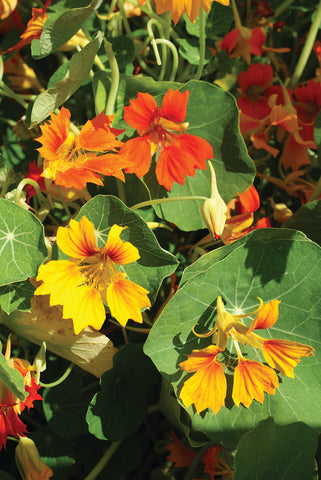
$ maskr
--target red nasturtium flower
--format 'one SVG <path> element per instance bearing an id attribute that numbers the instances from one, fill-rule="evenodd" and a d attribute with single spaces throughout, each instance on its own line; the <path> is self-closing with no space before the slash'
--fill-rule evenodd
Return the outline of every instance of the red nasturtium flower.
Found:
<path id="1" fill-rule="evenodd" d="M 180 366 L 185 372 L 195 372 L 185 383 L 179 395 L 186 408 L 194 404 L 198 414 L 209 407 L 216 414 L 225 403 L 227 384 L 224 370 L 225 364 L 217 358 L 226 348 L 228 340 L 231 339 L 238 357 L 238 363 L 234 371 L 234 378 L 232 396 L 234 402 L 238 407 L 241 402 L 246 408 L 250 406 L 254 399 L 263 404 L 264 392 L 273 395 L 279 385 L 278 378 L 274 369 L 279 370 L 281 374 L 294 378 L 293 368 L 300 362 L 301 358 L 313 355 L 314 348 L 297 342 L 279 339 L 266 339 L 256 334 L 253 330 L 270 328 L 277 321 L 279 301 L 273 300 L 264 305 L 262 301 L 260 306 L 256 311 L 243 315 L 234 315 L 226 311 L 222 298 L 219 296 L 217 300 L 217 316 L 214 328 L 206 334 L 195 334 L 201 337 L 212 336 L 213 344 L 201 350 L 194 350 Z M 239 344 L 246 344 L 262 352 L 264 359 L 268 366 L 261 362 L 248 359 L 243 357 Z M 239 320 L 255 313 L 257 313 L 249 328 Z"/>
<path id="2" fill-rule="evenodd" d="M 34 369 L 30 363 L 26 360 L 15 358 L 10 358 L 11 350 L 11 343 L 9 338 L 6 349 L 5 356 L 9 366 L 19 371 L 24 378 L 25 392 L 27 392 L 27 396 L 24 402 L 18 399 L 0 379 L 0 449 L 6 445 L 8 435 L 15 436 L 13 437 L 23 436 L 27 433 L 26 426 L 20 419 L 19 416 L 25 408 L 33 408 L 33 402 L 36 400 L 41 400 L 42 398 L 37 392 L 40 387 L 36 382 L 32 375 Z"/>
<path id="3" fill-rule="evenodd" d="M 43 145 L 38 150 L 44 160 L 44 169 L 42 176 L 52 179 L 58 185 L 70 188 L 82 189 L 90 182 L 99 185 L 104 185 L 98 174 L 116 177 L 124 181 L 123 169 L 133 163 L 117 153 L 117 149 L 123 144 L 116 137 L 122 132 L 111 127 L 114 116 L 107 116 L 102 112 L 92 120 L 88 120 L 77 135 L 70 130 L 70 111 L 62 106 L 58 116 L 51 112 L 51 121 L 41 126 L 42 135 L 36 140 Z"/>
<path id="4" fill-rule="evenodd" d="M 210 9 L 213 0 L 179 0 L 175 1 L 171 0 L 155 0 L 157 14 L 159 15 L 167 11 L 171 11 L 171 16 L 174 23 L 177 24 L 181 17 L 186 13 L 190 20 L 193 24 L 199 15 L 200 8 L 202 8 L 208 13 Z M 229 0 L 214 0 L 223 5 L 228 6 L 230 2 Z M 143 5 L 146 0 L 139 0 L 139 5 Z"/>
<path id="5" fill-rule="evenodd" d="M 213 151 L 211 146 L 204 138 L 185 133 L 189 124 L 185 121 L 189 91 L 182 92 L 170 89 L 164 96 L 160 109 L 154 98 L 149 93 L 138 93 L 137 98 L 130 101 L 130 105 L 124 108 L 124 118 L 127 123 L 138 131 L 139 137 L 127 141 L 119 152 L 125 155 L 135 164 L 125 170 L 129 173 L 134 173 L 139 177 L 143 177 L 149 170 L 152 156 L 157 150 L 159 154 L 156 167 L 156 176 L 159 184 L 170 190 L 174 182 L 184 185 L 185 175 L 194 176 L 196 168 L 206 169 L 206 160 L 213 158 Z"/>
<path id="6" fill-rule="evenodd" d="M 37 280 L 44 281 L 35 291 L 36 295 L 50 294 L 50 305 L 63 305 L 63 318 L 72 319 L 75 333 L 78 334 L 83 328 L 90 325 L 99 331 L 105 320 L 105 312 L 104 303 L 108 305 L 112 316 L 123 326 L 131 319 L 142 324 L 141 308 L 150 307 L 150 302 L 147 296 L 149 292 L 139 285 L 127 279 L 126 274 L 115 269 L 115 265 L 124 265 L 134 262 L 140 258 L 138 249 L 129 242 L 125 242 L 120 238 L 121 232 L 126 228 L 114 224 L 110 229 L 106 244 L 98 248 L 95 235 L 94 225 L 86 217 L 82 217 L 80 221 L 70 220 L 69 228 L 59 227 L 57 234 L 57 243 L 59 248 L 70 257 L 70 260 L 51 261 L 44 265 L 40 266 Z"/>

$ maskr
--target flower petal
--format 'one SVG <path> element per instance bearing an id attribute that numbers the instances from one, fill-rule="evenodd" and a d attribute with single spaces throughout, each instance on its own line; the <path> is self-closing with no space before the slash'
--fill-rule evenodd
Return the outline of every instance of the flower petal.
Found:
<path id="1" fill-rule="evenodd" d="M 72 258 L 81 259 L 92 256 L 100 252 L 97 245 L 93 223 L 84 216 L 79 222 L 71 219 L 69 224 L 69 228 L 65 227 L 59 227 L 57 233 L 57 243 L 59 248 L 67 255 Z"/>
<path id="2" fill-rule="evenodd" d="M 267 340 L 263 342 L 262 349 L 263 354 L 266 361 L 271 367 L 277 369 L 284 375 L 294 378 L 293 368 L 299 363 L 302 357 L 307 357 L 313 355 L 314 349 L 310 346 L 295 342 L 292 341 L 272 339 L 273 340 Z"/>
<path id="3" fill-rule="evenodd" d="M 65 141 L 69 135 L 70 129 L 70 117 L 71 115 L 69 110 L 63 107 L 62 107 L 58 115 L 51 112 L 51 120 L 47 123 L 40 126 L 42 136 L 38 137 L 36 140 L 44 146 L 37 149 L 42 157 L 49 161 L 53 161 L 57 160 L 57 151 Z"/>
<path id="4" fill-rule="evenodd" d="M 117 264 L 123 265 L 128 264 L 134 262 L 140 258 L 139 252 L 137 248 L 129 242 L 125 242 L 120 239 L 120 235 L 123 230 L 128 227 L 121 227 L 115 224 L 111 228 L 109 232 L 106 244 L 102 249 L 101 253 L 109 256 L 112 261 Z"/>
<path id="5" fill-rule="evenodd" d="M 127 323 L 129 319 L 131 319 L 138 323 L 142 323 L 142 318 L 141 309 L 152 306 L 147 296 L 149 292 L 145 289 L 137 284 L 125 278 L 124 274 L 118 271 L 112 279 L 112 282 L 107 289 L 107 295 L 106 293 L 107 303 L 112 316 L 124 327 Z"/>
<path id="6" fill-rule="evenodd" d="M 249 331 L 253 331 L 255 329 L 265 329 L 269 328 L 275 324 L 278 318 L 279 310 L 278 306 L 281 302 L 278 300 L 272 300 L 266 304 L 262 304 L 257 314 L 250 327 Z"/>
<path id="7" fill-rule="evenodd" d="M 234 379 L 232 397 L 234 402 L 238 407 L 241 402 L 247 409 L 251 405 L 252 401 L 256 400 L 262 404 L 264 399 L 264 392 L 268 393 L 272 395 L 275 394 L 275 390 L 279 384 L 277 375 L 273 369 L 266 366 L 259 362 L 240 358 L 237 366 L 234 372 Z"/>
<path id="8" fill-rule="evenodd" d="M 78 140 L 80 145 L 83 149 L 92 151 L 101 152 L 113 150 L 120 147 L 123 143 L 117 139 L 110 126 L 112 122 L 114 117 L 106 115 L 102 112 L 92 120 L 88 120 L 82 128 L 80 132 Z M 123 132 L 120 129 L 119 133 Z"/>
<path id="9" fill-rule="evenodd" d="M 140 134 L 144 134 L 145 132 L 151 125 L 155 116 L 159 116 L 157 103 L 153 96 L 147 93 L 143 93 L 137 92 L 137 98 L 133 100 L 130 100 L 130 104 L 128 107 L 124 107 L 124 119 L 126 123 L 136 129 Z"/>
<path id="10" fill-rule="evenodd" d="M 43 284 L 38 287 L 35 292 L 35 295 L 43 295 L 50 294 L 50 305 L 63 305 L 66 298 L 70 296 L 69 291 L 81 283 L 81 276 L 79 267 L 72 262 L 65 260 L 59 260 L 57 261 L 51 261 L 48 263 L 39 267 L 38 275 L 36 279 L 39 281 L 42 280 Z"/>
<path id="11" fill-rule="evenodd" d="M 63 318 L 67 319 L 72 318 L 75 334 L 77 335 L 87 326 L 91 326 L 97 330 L 101 328 L 105 320 L 106 316 L 105 308 L 100 293 L 95 289 L 87 285 L 82 285 L 69 291 L 69 294 L 66 298 L 63 305 Z"/>
<path id="12" fill-rule="evenodd" d="M 198 414 L 208 408 L 209 408 L 216 414 L 225 403 L 225 399 L 227 387 L 226 379 L 222 365 L 217 361 L 216 354 L 209 357 L 207 354 L 207 365 L 196 371 L 185 383 L 180 393 L 180 397 L 183 403 L 187 408 L 192 404 L 194 404 Z M 187 361 L 180 364 L 181 368 L 186 369 L 186 363 Z M 198 359 L 196 359 L 196 364 L 198 363 Z M 181 366 L 185 363 L 184 367 Z"/>
<path id="13" fill-rule="evenodd" d="M 189 91 L 187 90 L 183 93 L 178 90 L 174 91 L 170 88 L 166 94 L 164 95 L 160 113 L 160 116 L 170 120 L 176 122 L 180 123 L 184 121 L 186 116 L 186 109 L 189 96 Z"/>
<path id="14" fill-rule="evenodd" d="M 121 147 L 120 151 L 120 155 L 124 156 L 132 165 L 126 168 L 126 173 L 134 173 L 140 178 L 144 176 L 149 170 L 151 162 L 152 152 L 151 143 L 147 138 L 143 137 L 139 137 L 129 140 Z"/>

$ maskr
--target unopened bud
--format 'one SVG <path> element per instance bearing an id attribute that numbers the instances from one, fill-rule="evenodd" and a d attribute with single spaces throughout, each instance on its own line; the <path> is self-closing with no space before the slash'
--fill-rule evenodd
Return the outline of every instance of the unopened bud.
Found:
<path id="1" fill-rule="evenodd" d="M 18 470 L 23 480 L 49 480 L 54 474 L 51 468 L 45 465 L 41 459 L 37 448 L 34 442 L 30 438 L 24 437 L 19 437 L 19 443 L 15 451 L 15 458 Z"/>
<path id="2" fill-rule="evenodd" d="M 280 223 L 285 223 L 291 216 L 292 218 L 293 213 L 284 203 L 281 203 L 272 205 L 273 207 L 274 213 L 273 211 L 273 216 L 276 221 Z"/>
<path id="3" fill-rule="evenodd" d="M 209 161 L 209 166 L 211 173 L 211 198 L 206 199 L 201 209 L 203 217 L 208 229 L 213 236 L 220 236 L 223 232 L 226 220 L 227 214 L 227 206 L 220 195 L 217 188 L 216 177 L 214 169 L 211 163 Z"/>

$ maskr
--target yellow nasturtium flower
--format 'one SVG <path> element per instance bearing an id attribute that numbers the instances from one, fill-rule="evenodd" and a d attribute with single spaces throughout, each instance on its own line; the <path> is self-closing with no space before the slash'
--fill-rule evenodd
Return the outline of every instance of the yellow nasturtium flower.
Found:
<path id="1" fill-rule="evenodd" d="M 292 341 L 277 339 L 266 339 L 255 333 L 254 330 L 271 328 L 278 319 L 278 309 L 280 301 L 272 300 L 266 304 L 260 299 L 261 305 L 256 311 L 243 315 L 234 315 L 226 311 L 222 298 L 218 295 L 217 302 L 217 316 L 214 328 L 210 332 L 203 334 L 194 334 L 203 338 L 211 336 L 213 344 L 201 350 L 194 350 L 180 366 L 183 371 L 195 373 L 185 382 L 179 396 L 186 407 L 194 404 L 197 414 L 209 408 L 216 414 L 225 403 L 227 384 L 224 370 L 225 364 L 216 357 L 226 350 L 228 341 L 231 340 L 237 352 L 238 362 L 234 370 L 234 376 L 232 396 L 234 402 L 238 407 L 241 402 L 246 408 L 250 406 L 254 399 L 263 404 L 264 392 L 273 395 L 279 383 L 275 370 L 294 379 L 294 367 L 300 362 L 301 358 L 313 355 L 314 349 L 307 345 Z M 244 358 L 239 345 L 247 344 L 261 351 L 268 366 L 258 361 Z M 248 316 L 257 313 L 250 326 L 246 326 L 240 319 Z"/>
<path id="2" fill-rule="evenodd" d="M 36 295 L 50 294 L 50 305 L 63 305 L 63 319 L 72 318 L 76 335 L 85 327 L 90 325 L 99 331 L 105 320 L 105 313 L 104 302 L 108 305 L 112 316 L 124 327 L 129 319 L 142 323 L 141 309 L 151 305 L 147 296 L 149 292 L 139 285 L 127 279 L 126 274 L 115 269 L 115 265 L 124 265 L 134 262 L 140 258 L 138 249 L 133 245 L 120 239 L 121 232 L 126 228 L 114 224 L 109 232 L 106 244 L 99 249 L 97 245 L 93 223 L 89 221 L 86 217 L 82 217 L 80 221 L 70 220 L 69 228 L 59 227 L 57 234 L 57 243 L 59 248 L 71 258 L 67 260 L 51 261 L 44 265 L 40 266 L 37 279 L 44 282 L 34 291 Z"/>

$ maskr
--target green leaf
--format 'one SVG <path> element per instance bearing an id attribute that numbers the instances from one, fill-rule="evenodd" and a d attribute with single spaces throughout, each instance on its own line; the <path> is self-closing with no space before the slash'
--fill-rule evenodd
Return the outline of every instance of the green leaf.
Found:
<path id="1" fill-rule="evenodd" d="M 318 165 L 321 169 L 321 110 L 316 117 L 314 121 L 314 139 L 317 146 L 318 152 Z"/>
<path id="2" fill-rule="evenodd" d="M 58 81 L 46 91 L 37 96 L 34 102 L 31 114 L 31 127 L 43 121 L 50 113 L 52 111 L 61 106 L 82 84 L 88 77 L 89 73 L 98 50 L 102 42 L 103 36 L 101 32 L 98 32 L 96 36 L 79 52 L 73 55 L 69 63 L 69 67 L 65 76 L 62 80 Z"/>
<path id="3" fill-rule="evenodd" d="M 92 0 L 89 5 L 85 7 L 68 9 L 64 11 L 61 15 L 52 22 L 46 22 L 40 37 L 40 40 L 32 42 L 32 54 L 34 58 L 38 60 L 47 56 L 56 50 L 69 40 L 72 36 L 76 34 L 83 24 L 100 4 L 101 4 L 102 0 Z M 49 21 L 50 19 L 50 13 L 49 15 Z"/>
<path id="4" fill-rule="evenodd" d="M 188 61 L 191 65 L 197 65 L 200 63 L 199 40 L 195 38 L 187 39 L 178 39 L 179 47 L 179 54 Z M 209 49 L 206 49 L 205 53 L 204 64 L 205 65 L 208 63 L 212 56 L 212 55 Z"/>
<path id="5" fill-rule="evenodd" d="M 273 478 L 280 480 L 310 480 L 313 478 L 314 464 L 314 457 L 317 447 L 318 436 L 319 432 L 302 423 L 295 423 L 283 426 L 276 425 L 272 417 L 260 422 L 255 429 L 243 436 L 239 443 L 235 458 L 234 466 L 236 470 L 233 476 L 234 480 L 246 480 L 254 478 L 257 480 L 270 480 Z"/>
<path id="6" fill-rule="evenodd" d="M 250 187 L 255 174 L 255 166 L 248 154 L 243 138 L 240 133 L 238 109 L 234 97 L 218 87 L 202 81 L 192 80 L 179 89 L 183 92 L 187 90 L 190 92 L 187 108 L 186 120 L 189 124 L 188 133 L 204 138 L 213 146 L 214 156 L 213 164 L 217 179 L 218 189 L 223 199 L 227 202 Z M 210 185 L 211 179 L 209 169 L 205 170 L 197 169 L 194 177 L 186 176 L 184 186 L 174 183 L 170 192 L 159 186 L 151 170 L 144 178 L 153 199 L 166 197 L 197 196 L 210 197 Z M 158 216 L 176 224 L 181 229 L 186 231 L 202 229 L 206 227 L 201 212 L 202 200 L 190 200 L 158 205 L 155 209 Z M 201 109 L 199 105 L 206 105 L 206 109 Z"/>
<path id="7" fill-rule="evenodd" d="M 63 473 L 66 469 L 70 468 L 75 462 L 74 458 L 73 449 L 70 441 L 67 441 L 59 436 L 55 435 L 47 426 L 32 433 L 31 438 L 35 442 L 42 459 L 44 463 L 54 471 L 54 476 L 51 480 L 60 480 L 64 478 Z"/>
<path id="8" fill-rule="evenodd" d="M 43 393 L 43 410 L 50 429 L 62 437 L 68 439 L 88 432 L 87 426 L 85 420 L 86 411 L 88 406 L 88 402 L 84 396 L 80 392 L 81 386 L 80 379 L 76 374 L 71 374 L 64 382 L 57 386 L 50 388 L 46 388 Z"/>
<path id="9" fill-rule="evenodd" d="M 0 476 L 1 480 L 15 480 L 15 478 L 4 471 L 2 470 L 0 470 Z"/>
<path id="10" fill-rule="evenodd" d="M 110 87 L 110 75 L 105 71 L 99 71 L 94 74 L 92 82 L 94 96 L 95 106 L 95 111 L 97 115 L 106 109 Z"/>
<path id="11" fill-rule="evenodd" d="M 141 345 L 137 345 L 127 344 L 113 356 L 113 360 L 114 364 L 112 369 L 104 373 L 101 378 L 101 384 L 102 392 L 97 393 L 89 406 L 86 418 L 89 426 L 89 431 L 99 439 L 107 439 L 111 441 L 116 441 L 135 431 L 143 421 L 147 412 L 148 405 L 145 395 L 158 378 L 157 373 L 151 361 L 144 355 Z"/>
<path id="12" fill-rule="evenodd" d="M 217 2 L 213 2 L 211 5 L 211 9 L 207 17 L 206 28 L 206 34 L 207 38 L 215 38 L 226 35 L 229 31 L 233 20 L 233 12 L 231 8 L 224 6 Z"/>
<path id="13" fill-rule="evenodd" d="M 84 215 L 94 224 L 99 247 L 106 243 L 108 234 L 111 226 L 115 224 L 128 227 L 122 232 L 121 236 L 122 240 L 130 242 L 138 248 L 140 256 L 138 261 L 122 267 L 126 272 L 130 280 L 140 285 L 148 290 L 151 303 L 155 300 L 158 290 L 164 277 L 168 276 L 176 269 L 177 261 L 175 257 L 161 248 L 155 236 L 141 217 L 123 204 L 117 197 L 98 195 L 84 205 L 75 219 L 79 221 Z"/>
<path id="14" fill-rule="evenodd" d="M 7 388 L 19 399 L 23 402 L 25 401 L 27 394 L 25 390 L 24 379 L 20 372 L 16 369 L 9 366 L 8 362 L 4 355 L 0 352 L 0 379 Z M 0 344 L 0 350 L 1 348 L 1 342 Z"/>
<path id="15" fill-rule="evenodd" d="M 25 311 L 29 311 L 31 307 L 30 301 L 33 296 L 35 288 L 28 280 L 26 281 L 20 282 L 2 286 L 0 288 L 0 306 L 5 313 L 9 314 L 15 310 Z"/>
<path id="16" fill-rule="evenodd" d="M 39 267 L 45 260 L 48 254 L 45 244 L 43 227 L 41 223 L 33 214 L 14 203 L 4 199 L 0 199 L 0 269 L 1 273 L 0 282 L 0 286 L 7 285 L 11 283 L 23 281 L 30 277 L 36 276 Z"/>
<path id="17" fill-rule="evenodd" d="M 315 200 L 304 205 L 291 217 L 286 221 L 283 227 L 302 231 L 304 233 L 312 240 L 320 245 L 321 245 L 321 231 L 320 227 L 321 217 L 321 200 Z"/>
<path id="18" fill-rule="evenodd" d="M 123 68 L 128 64 L 132 62 L 135 54 L 135 45 L 132 39 L 125 35 L 121 35 L 116 37 L 108 37 L 107 39 L 112 45 L 112 49 L 118 64 L 119 69 Z"/>
<path id="19" fill-rule="evenodd" d="M 199 17 L 197 17 L 194 23 L 192 23 L 186 13 L 185 15 L 184 13 L 183 18 L 185 22 L 186 29 L 189 34 L 199 38 L 200 28 L 200 21 Z M 205 23 L 206 22 L 208 15 L 204 10 Z"/>
<path id="20" fill-rule="evenodd" d="M 233 242 L 231 251 L 219 261 L 213 263 L 211 253 L 202 257 L 201 268 L 185 282 L 166 306 L 151 331 L 145 345 L 145 353 L 150 355 L 157 368 L 173 386 L 178 396 L 188 375 L 177 367 L 194 350 L 210 345 L 210 339 L 200 339 L 191 332 L 196 322 L 200 333 L 213 328 L 216 312 L 216 300 L 219 294 L 226 302 L 226 310 L 240 314 L 252 311 L 259 305 L 258 296 L 265 302 L 275 299 L 281 300 L 279 319 L 271 328 L 259 332 L 264 338 L 284 339 L 310 345 L 315 348 L 314 356 L 303 359 L 295 369 L 295 378 L 283 377 L 275 395 L 265 395 L 263 406 L 254 400 L 248 409 L 242 406 L 237 407 L 233 404 L 230 388 L 227 393 L 226 404 L 216 415 L 209 409 L 197 416 L 193 405 L 188 410 L 193 430 L 204 432 L 211 439 L 235 446 L 240 436 L 257 425 L 260 420 L 272 416 L 278 424 L 283 425 L 300 421 L 320 429 L 321 361 L 320 337 L 321 303 L 320 298 L 321 276 L 320 264 L 321 260 L 320 247 L 298 232 L 288 230 L 288 239 L 280 229 L 264 229 L 253 232 L 240 242 Z M 252 347 L 244 346 L 242 353 L 252 359 L 263 359 L 258 351 L 253 352 Z M 233 377 L 227 374 L 229 386 Z M 251 319 L 243 320 L 248 326 Z"/>

